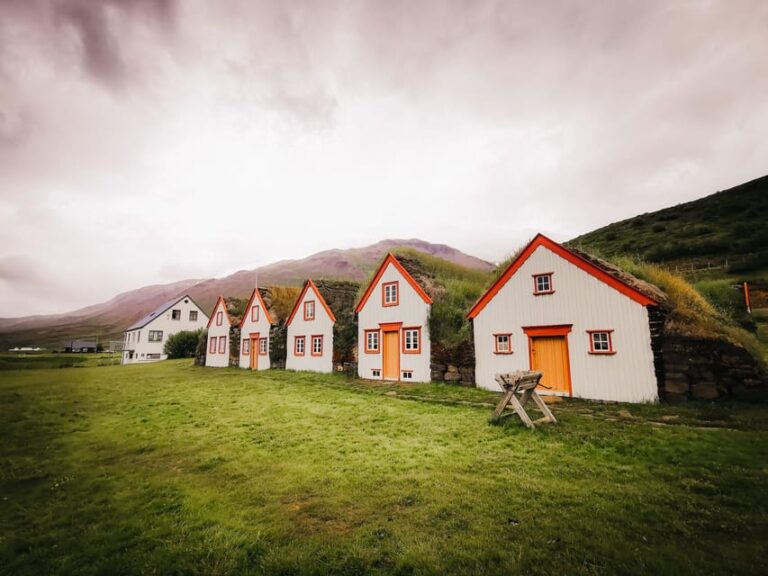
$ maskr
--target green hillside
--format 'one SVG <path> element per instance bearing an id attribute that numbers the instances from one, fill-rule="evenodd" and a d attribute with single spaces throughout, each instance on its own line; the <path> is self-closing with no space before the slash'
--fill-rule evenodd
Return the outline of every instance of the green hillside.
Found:
<path id="1" fill-rule="evenodd" d="M 569 245 L 610 258 L 621 255 L 626 255 L 657 263 L 674 264 L 683 271 L 713 268 L 720 271 L 717 275 L 737 275 L 741 276 L 768 275 L 768 187 L 768 175 L 738 186 L 697 200 L 614 223 L 571 240 Z"/>

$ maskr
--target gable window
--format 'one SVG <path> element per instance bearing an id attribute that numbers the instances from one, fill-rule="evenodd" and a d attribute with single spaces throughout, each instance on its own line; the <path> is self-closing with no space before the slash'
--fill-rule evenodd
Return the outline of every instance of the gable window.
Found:
<path id="1" fill-rule="evenodd" d="M 179 309 L 173 309 L 171 319 L 174 320 L 180 320 L 181 318 L 181 310 Z"/>
<path id="2" fill-rule="evenodd" d="M 218 311 L 216 317 L 216 322 L 217 326 L 221 326 L 223 322 L 223 313 L 222 311 Z"/>
<path id="3" fill-rule="evenodd" d="M 149 332 L 148 341 L 153 342 L 158 342 L 162 341 L 163 335 L 163 331 L 157 330 L 150 330 Z"/>
<path id="4" fill-rule="evenodd" d="M 251 318 L 252 322 L 258 322 L 259 320 L 259 316 L 260 312 L 259 307 L 258 305 L 252 307 L 251 312 Z"/>
<path id="5" fill-rule="evenodd" d="M 365 330 L 365 353 L 379 353 L 379 330 Z"/>
<path id="6" fill-rule="evenodd" d="M 260 338 L 259 341 L 259 354 L 262 355 L 266 355 L 268 350 L 268 339 L 266 338 Z"/>
<path id="7" fill-rule="evenodd" d="M 192 322 L 196 322 L 198 319 L 198 311 L 194 310 L 191 310 L 189 313 L 189 321 Z"/>
<path id="8" fill-rule="evenodd" d="M 395 306 L 399 304 L 399 282 L 395 281 L 382 284 L 382 302 L 383 306 Z"/>
<path id="9" fill-rule="evenodd" d="M 322 356 L 323 352 L 323 335 L 316 335 L 312 337 L 312 347 L 311 352 L 312 356 Z"/>
<path id="10" fill-rule="evenodd" d="M 242 354 L 245 355 L 249 355 L 250 353 L 250 340 L 248 339 L 243 339 L 242 344 Z"/>
<path id="11" fill-rule="evenodd" d="M 505 333 L 503 334 L 494 334 L 494 353 L 499 354 L 512 354 L 511 341 L 511 333 Z"/>
<path id="12" fill-rule="evenodd" d="M 294 344 L 294 354 L 297 356 L 304 356 L 305 352 L 305 336 L 296 336 Z"/>
<path id="13" fill-rule="evenodd" d="M 211 337 L 209 341 L 209 353 L 211 354 L 215 354 L 216 352 L 216 348 L 217 338 L 215 337 Z"/>
<path id="14" fill-rule="evenodd" d="M 421 327 L 417 327 L 413 328 L 403 328 L 403 353 L 417 354 L 421 352 Z"/>
<path id="15" fill-rule="evenodd" d="M 218 351 L 220 354 L 224 354 L 226 350 L 226 336 L 221 336 L 219 337 L 218 346 Z"/>
<path id="16" fill-rule="evenodd" d="M 304 303 L 304 320 L 310 321 L 315 319 L 315 301 L 308 301 Z"/>
<path id="17" fill-rule="evenodd" d="M 533 275 L 534 281 L 534 294 L 537 295 L 546 294 L 550 294 L 554 292 L 552 278 L 553 273 L 542 273 Z"/>
<path id="18" fill-rule="evenodd" d="M 613 330 L 588 330 L 590 347 L 589 354 L 615 354 L 612 343 L 612 334 Z"/>

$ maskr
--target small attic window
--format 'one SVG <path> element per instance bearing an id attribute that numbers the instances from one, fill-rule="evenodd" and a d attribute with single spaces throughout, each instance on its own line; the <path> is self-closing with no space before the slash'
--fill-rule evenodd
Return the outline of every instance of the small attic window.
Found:
<path id="1" fill-rule="evenodd" d="M 533 274 L 534 282 L 534 295 L 554 294 L 552 279 L 553 272 L 549 272 L 547 273 Z"/>
<path id="2" fill-rule="evenodd" d="M 185 304 L 187 304 L 190 302 L 188 301 L 190 300 L 186 299 L 184 301 Z"/>

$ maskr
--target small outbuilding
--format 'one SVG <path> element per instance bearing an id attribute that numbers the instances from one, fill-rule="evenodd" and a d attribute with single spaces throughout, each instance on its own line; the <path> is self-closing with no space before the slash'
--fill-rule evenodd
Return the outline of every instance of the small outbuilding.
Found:
<path id="1" fill-rule="evenodd" d="M 336 318 L 320 291 L 312 280 L 308 279 L 299 295 L 291 312 L 286 322 L 287 334 L 286 369 L 303 370 L 327 373 L 333 370 L 333 335 Z"/>
<path id="2" fill-rule="evenodd" d="M 258 288 L 255 288 L 252 293 L 245 308 L 240 324 L 240 339 L 239 368 L 255 370 L 270 369 L 270 332 L 273 321 L 272 317 L 263 300 Z"/>
<path id="3" fill-rule="evenodd" d="M 96 341 L 80 340 L 72 340 L 64 344 L 64 352 L 81 353 L 93 353 L 97 352 L 98 345 Z"/>
<path id="4" fill-rule="evenodd" d="M 227 306 L 224 297 L 220 296 L 213 309 L 207 326 L 208 336 L 205 365 L 209 367 L 228 367 L 230 356 L 230 334 L 233 322 L 227 310 Z"/>
<path id="5" fill-rule="evenodd" d="M 604 400 L 635 402 L 657 401 L 659 394 L 657 367 L 660 363 L 657 327 L 663 325 L 661 306 L 665 296 L 655 287 L 586 254 L 564 247 L 539 233 L 517 256 L 467 314 L 473 325 L 477 387 L 500 391 L 494 375 L 529 369 L 543 372 L 541 393 Z"/>

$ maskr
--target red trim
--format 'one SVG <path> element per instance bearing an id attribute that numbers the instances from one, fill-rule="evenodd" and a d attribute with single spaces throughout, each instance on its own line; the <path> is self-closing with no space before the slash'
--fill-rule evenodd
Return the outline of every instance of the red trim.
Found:
<path id="1" fill-rule="evenodd" d="M 218 354 L 222 354 L 226 353 L 226 336 L 219 336 L 218 349 Z"/>
<path id="2" fill-rule="evenodd" d="M 379 325 L 380 329 L 386 332 L 391 331 L 399 331 L 403 324 L 402 322 L 390 322 L 388 323 L 380 323 Z"/>
<path id="3" fill-rule="evenodd" d="M 422 350 L 421 327 L 417 326 L 411 327 L 403 327 L 401 337 L 401 350 L 403 354 L 420 354 Z M 416 331 L 418 334 L 417 338 L 418 346 L 416 349 L 407 350 L 405 346 L 406 342 L 405 333 L 408 331 Z"/>
<path id="4" fill-rule="evenodd" d="M 382 283 L 381 287 L 382 289 L 382 307 L 391 307 L 399 305 L 399 281 L 392 281 L 390 282 Z M 392 302 L 386 302 L 386 287 L 390 286 L 395 285 L 395 300 Z"/>
<path id="5" fill-rule="evenodd" d="M 306 351 L 306 336 L 294 336 L 294 356 L 304 356 Z M 302 352 L 298 352 L 298 344 L 299 340 L 303 340 Z"/>
<path id="6" fill-rule="evenodd" d="M 749 314 L 753 313 L 752 312 L 750 293 L 749 285 L 746 280 L 743 284 L 743 289 L 746 309 Z"/>
<path id="7" fill-rule="evenodd" d="M 474 304 L 467 316 L 471 319 L 476 317 L 539 246 L 543 246 L 559 256 L 635 301 L 644 306 L 655 305 L 659 303 L 639 291 L 611 275 L 564 247 L 556 243 L 542 234 L 538 234 L 525 248 L 520 254 L 508 267 L 485 294 Z"/>
<path id="8" fill-rule="evenodd" d="M 255 306 L 251 306 L 250 312 L 251 318 L 251 322 L 257 323 L 259 321 L 260 317 L 260 306 L 258 305 L 253 305 Z M 254 319 L 254 312 L 256 317 Z"/>
<path id="9" fill-rule="evenodd" d="M 312 335 L 310 339 L 311 345 L 311 356 L 318 357 L 323 355 L 324 341 L 323 335 Z M 315 354 L 314 347 L 314 341 L 316 338 L 320 338 L 320 352 Z"/>
<path id="10" fill-rule="evenodd" d="M 216 336 L 211 336 L 209 339 L 209 354 L 216 354 L 217 338 Z"/>
<path id="11" fill-rule="evenodd" d="M 315 300 L 308 300 L 303 303 L 303 319 L 306 321 L 315 321 Z M 308 308 L 308 304 L 312 304 L 312 314 L 310 317 L 307 313 Z"/>
<path id="12" fill-rule="evenodd" d="M 222 309 L 224 313 L 227 317 L 229 325 L 232 326 L 232 321 L 226 309 L 226 304 L 223 296 L 219 296 L 215 304 L 208 322 L 206 327 L 209 329 L 214 319 L 217 315 L 216 311 L 220 304 L 222 305 Z M 221 325 L 217 317 L 217 325 Z"/>
<path id="13" fill-rule="evenodd" d="M 528 327 L 523 327 L 524 333 L 530 337 L 562 336 L 566 335 L 572 331 L 572 324 L 567 324 L 563 325 L 540 326 Z"/>
<path id="14" fill-rule="evenodd" d="M 426 304 L 432 304 L 432 300 L 424 290 L 406 270 L 393 254 L 388 253 L 382 262 L 360 301 L 355 308 L 355 313 L 359 313 L 365 305 L 374 289 L 384 273 L 388 265 L 392 264 L 418 294 Z"/>
<path id="15" fill-rule="evenodd" d="M 216 313 L 216 324 L 217 326 L 221 326 L 223 322 L 223 313 L 224 312 L 220 311 Z"/>
<path id="16" fill-rule="evenodd" d="M 589 337 L 589 344 L 590 348 L 589 353 L 595 355 L 610 355 L 617 354 L 613 347 L 612 340 L 612 335 L 613 329 L 597 329 L 595 330 L 587 330 Z M 594 346 L 593 333 L 604 333 L 608 334 L 608 350 L 595 350 Z"/>
<path id="17" fill-rule="evenodd" d="M 246 355 L 250 354 L 250 340 L 248 339 L 243 339 L 242 342 L 242 350 L 241 355 Z"/>
<path id="18" fill-rule="evenodd" d="M 260 338 L 259 341 L 259 345 L 258 354 L 262 356 L 266 356 L 268 352 L 268 338 Z M 263 351 L 262 350 L 262 342 L 264 342 Z"/>
<path id="19" fill-rule="evenodd" d="M 373 329 L 369 330 L 364 330 L 364 352 L 368 354 L 379 354 L 381 349 L 381 334 L 379 329 Z M 376 342 L 377 340 L 377 347 L 374 349 L 368 347 L 368 333 L 376 333 L 377 335 Z"/>
<path id="20" fill-rule="evenodd" d="M 311 279 L 308 279 L 305 284 L 303 289 L 296 301 L 292 310 L 286 322 L 286 326 L 290 325 L 307 291 L 311 288 L 328 315 L 332 322 L 336 323 L 336 318 L 332 311 L 317 287 Z M 317 314 L 317 310 L 315 308 L 315 315 Z"/>
<path id="21" fill-rule="evenodd" d="M 552 276 L 555 272 L 548 272 L 546 273 L 538 273 L 532 275 L 534 283 L 534 290 L 533 294 L 538 296 L 539 295 L 546 295 L 554 293 L 553 283 Z M 537 278 L 545 276 L 549 278 L 549 290 L 539 291 L 538 286 Z"/>
<path id="22" fill-rule="evenodd" d="M 261 308 L 264 312 L 265 318 L 270 325 L 274 324 L 272 317 L 269 311 L 265 305 L 261 296 L 258 289 L 254 289 L 245 308 L 246 312 L 243 317 L 239 325 L 240 328 L 242 328 L 245 322 L 249 317 L 248 311 L 250 311 L 255 298 L 261 306 Z"/>
<path id="23" fill-rule="evenodd" d="M 573 397 L 572 390 L 572 378 L 571 374 L 569 346 L 567 334 L 571 332 L 572 325 L 557 325 L 553 326 L 525 327 L 523 329 L 528 338 L 529 369 L 533 371 L 533 358 L 532 354 L 533 344 L 532 340 L 536 337 L 563 337 L 565 346 L 566 368 L 568 375 L 568 395 Z"/>
<path id="24" fill-rule="evenodd" d="M 513 353 L 512 348 L 512 333 L 493 333 L 494 341 L 494 353 L 504 355 L 511 354 Z M 498 336 L 506 336 L 508 339 L 508 350 L 504 351 L 498 349 Z"/>

